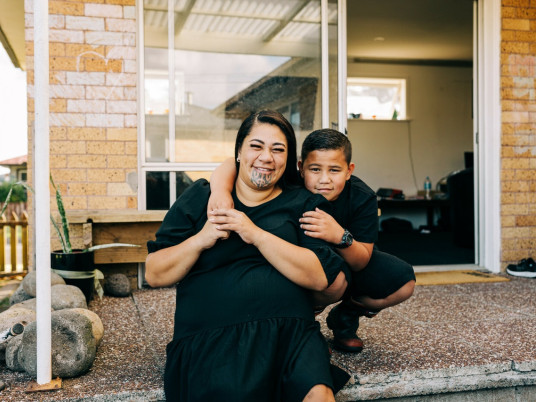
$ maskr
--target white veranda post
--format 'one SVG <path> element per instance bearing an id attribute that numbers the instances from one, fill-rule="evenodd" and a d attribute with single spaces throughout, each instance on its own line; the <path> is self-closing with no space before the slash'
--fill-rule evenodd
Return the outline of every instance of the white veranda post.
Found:
<path id="1" fill-rule="evenodd" d="M 48 0 L 34 0 L 34 39 L 35 115 L 33 161 L 33 166 L 35 197 L 35 210 L 36 290 L 37 304 L 36 308 L 37 324 L 37 384 L 46 384 L 51 382 L 51 313 L 50 246 L 50 201 L 49 178 L 49 63 L 48 18 Z"/>

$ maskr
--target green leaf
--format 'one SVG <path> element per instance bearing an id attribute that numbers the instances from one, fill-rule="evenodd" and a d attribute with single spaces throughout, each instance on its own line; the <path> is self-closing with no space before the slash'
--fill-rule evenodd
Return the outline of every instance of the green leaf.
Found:
<path id="1" fill-rule="evenodd" d="M 59 190 L 56 186 L 51 175 L 50 176 L 50 180 L 55 191 L 56 195 L 56 200 L 59 214 L 61 218 L 62 224 L 63 234 L 65 242 L 65 249 L 64 249 L 66 253 L 72 253 L 72 247 L 70 242 L 69 229 L 69 225 L 64 207 L 63 201 Z"/>
<path id="2" fill-rule="evenodd" d="M 64 253 L 68 253 L 65 243 L 64 239 L 60 230 L 57 224 L 53 218 L 54 217 L 50 216 L 50 219 L 57 233 L 62 245 L 62 249 Z"/>

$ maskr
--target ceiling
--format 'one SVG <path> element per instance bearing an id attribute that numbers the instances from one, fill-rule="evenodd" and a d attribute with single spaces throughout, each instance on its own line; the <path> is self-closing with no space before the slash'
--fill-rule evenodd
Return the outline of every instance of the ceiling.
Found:
<path id="1" fill-rule="evenodd" d="M 380 59 L 404 59 L 462 61 L 472 61 L 473 43 L 473 0 L 347 0 L 347 49 L 349 58 Z"/>
<path id="2" fill-rule="evenodd" d="M 347 0 L 347 8 L 348 58 L 353 59 L 391 60 L 396 59 L 419 60 L 472 61 L 473 0 Z M 24 0 L 0 0 L 0 40 L 6 49 L 15 66 L 25 69 L 24 16 Z M 177 0 L 177 4 L 183 3 L 185 8 L 191 10 L 194 5 L 204 4 L 207 0 Z M 296 10 L 303 14 L 311 4 L 306 0 L 294 0 L 290 3 L 297 3 Z M 157 4 L 164 0 L 145 0 L 146 3 Z M 333 11 L 335 0 L 330 0 L 330 12 Z"/>

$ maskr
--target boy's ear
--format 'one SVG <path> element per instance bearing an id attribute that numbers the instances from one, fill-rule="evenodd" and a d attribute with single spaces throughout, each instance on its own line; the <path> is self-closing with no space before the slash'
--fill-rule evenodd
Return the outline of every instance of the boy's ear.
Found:
<path id="1" fill-rule="evenodd" d="M 300 159 L 298 162 L 298 167 L 301 177 L 304 178 L 303 167 L 303 163 Z"/>
<path id="2" fill-rule="evenodd" d="M 349 163 L 348 167 L 348 171 L 347 175 L 346 180 L 349 180 L 355 168 L 355 164 L 351 162 L 352 163 Z"/>

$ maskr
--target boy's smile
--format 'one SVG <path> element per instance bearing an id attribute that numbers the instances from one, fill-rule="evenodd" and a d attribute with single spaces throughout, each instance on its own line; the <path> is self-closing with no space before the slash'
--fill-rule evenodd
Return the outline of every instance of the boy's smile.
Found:
<path id="1" fill-rule="evenodd" d="M 306 188 L 311 192 L 323 195 L 327 200 L 332 201 L 336 200 L 345 187 L 346 181 L 350 178 L 355 166 L 353 163 L 348 164 L 342 149 L 337 149 L 333 150 L 316 150 L 309 153 L 305 161 L 299 161 L 298 164 Z"/>

